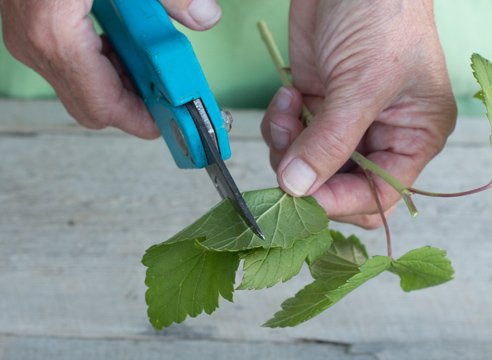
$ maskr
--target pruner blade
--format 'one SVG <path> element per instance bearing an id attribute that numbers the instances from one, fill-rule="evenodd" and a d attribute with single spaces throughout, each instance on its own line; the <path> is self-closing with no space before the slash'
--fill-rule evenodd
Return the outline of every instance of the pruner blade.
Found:
<path id="1" fill-rule="evenodd" d="M 201 100 L 198 99 L 186 104 L 186 106 L 197 128 L 203 143 L 209 165 L 206 169 L 214 185 L 223 199 L 228 198 L 232 201 L 236 209 L 246 223 L 259 238 L 265 241 L 265 237 L 262 232 L 246 203 L 222 158 L 219 151 L 214 129 Z"/>

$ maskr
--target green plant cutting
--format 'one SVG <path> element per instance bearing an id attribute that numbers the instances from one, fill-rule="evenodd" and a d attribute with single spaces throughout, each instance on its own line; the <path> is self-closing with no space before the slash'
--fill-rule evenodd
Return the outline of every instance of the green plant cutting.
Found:
<path id="1" fill-rule="evenodd" d="M 311 319 L 332 306 L 364 283 L 386 271 L 399 276 L 401 288 L 407 292 L 439 285 L 452 279 L 454 271 L 445 251 L 429 246 L 412 250 L 395 260 L 392 253 L 390 233 L 379 198 L 374 186 L 373 176 L 379 176 L 399 192 L 413 217 L 419 214 L 411 197 L 415 194 L 434 197 L 454 197 L 468 195 L 489 189 L 492 182 L 480 188 L 453 194 L 441 194 L 405 187 L 401 182 L 356 151 L 351 159 L 364 170 L 386 230 L 387 255 L 370 256 L 360 239 L 353 235 L 347 237 L 331 228 L 326 214 L 313 197 L 296 198 L 284 193 L 280 188 L 264 189 L 244 193 L 244 198 L 265 235 L 265 241 L 258 238 L 244 222 L 227 199 L 217 205 L 195 222 L 163 243 L 149 247 L 141 262 L 147 267 L 145 283 L 147 287 L 146 298 L 149 319 L 154 328 L 158 330 L 204 313 L 211 314 L 219 307 L 220 297 L 232 302 L 234 290 L 261 290 L 289 280 L 296 276 L 304 265 L 309 268 L 312 281 L 291 298 L 283 301 L 280 310 L 263 325 L 271 328 L 295 326 Z M 476 96 L 485 104 L 492 127 L 492 65 L 477 53 L 472 58 L 472 69 L 481 89 Z M 259 29 L 284 85 L 292 85 L 289 70 L 285 64 L 265 23 L 259 22 Z M 308 127 L 313 117 L 305 106 L 301 121 Z M 243 275 L 239 286 L 235 284 L 237 270 L 242 263 Z"/>

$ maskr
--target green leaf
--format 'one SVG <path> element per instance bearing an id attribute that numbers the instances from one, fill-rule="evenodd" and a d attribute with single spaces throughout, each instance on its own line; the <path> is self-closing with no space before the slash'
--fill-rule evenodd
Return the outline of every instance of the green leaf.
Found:
<path id="1" fill-rule="evenodd" d="M 281 281 L 285 282 L 298 274 L 306 260 L 311 262 L 320 257 L 323 253 L 327 251 L 331 244 L 331 240 L 330 231 L 326 229 L 320 233 L 307 238 L 296 241 L 292 247 L 287 249 L 281 248 L 255 249 L 242 254 L 244 261 L 243 267 L 244 271 L 243 279 L 238 289 L 243 290 L 260 289 L 273 286 Z"/>
<path id="2" fill-rule="evenodd" d="M 330 277 L 326 279 L 319 278 L 312 283 L 308 285 L 293 297 L 285 301 L 282 305 L 282 310 L 276 313 L 273 318 L 266 322 L 264 326 L 275 328 L 282 327 L 295 326 L 316 316 L 333 305 L 353 290 L 388 269 L 391 263 L 390 258 L 383 256 L 376 256 L 366 261 L 363 265 L 359 267 L 357 272 L 351 274 L 347 273 L 345 277 L 340 276 Z M 327 271 L 328 275 L 333 272 Z M 324 257 L 317 263 L 324 260 Z M 330 262 L 324 262 L 326 265 Z"/>
<path id="3" fill-rule="evenodd" d="M 481 100 L 485 104 L 487 112 L 487 116 L 492 128 L 492 64 L 488 60 L 484 58 L 480 55 L 476 53 L 472 55 L 471 61 L 472 61 L 471 67 L 472 67 L 474 76 L 480 85 L 481 89 L 475 96 L 477 98 Z M 490 142 L 492 145 L 492 134 L 490 137 Z"/>
<path id="4" fill-rule="evenodd" d="M 439 285 L 453 279 L 454 270 L 449 259 L 446 256 L 446 251 L 427 246 L 408 252 L 397 260 L 392 262 L 390 271 L 401 277 L 401 288 L 405 291 L 411 291 Z"/>
<path id="5" fill-rule="evenodd" d="M 331 235 L 333 239 L 333 243 L 328 252 L 310 267 L 311 273 L 315 279 L 332 280 L 338 278 L 347 278 L 357 273 L 361 265 L 367 261 L 368 256 L 365 248 L 357 237 L 353 235 L 346 239 L 340 232 L 335 231 L 331 231 Z"/>
<path id="6" fill-rule="evenodd" d="M 237 253 L 220 253 L 209 251 L 196 244 L 204 238 L 173 243 L 165 243 L 150 247 L 144 256 L 142 263 L 148 268 L 145 282 L 148 288 L 146 295 L 146 300 L 148 307 L 148 316 L 154 328 L 161 329 L 175 323 L 182 323 L 187 316 L 196 317 L 204 311 L 210 315 L 219 305 L 219 295 L 232 302 L 234 288 L 235 274 L 239 264 L 239 257 Z"/>
<path id="7" fill-rule="evenodd" d="M 245 200 L 256 219 L 266 238 L 264 242 L 252 232 L 239 215 L 230 201 L 226 200 L 220 203 L 197 221 L 170 239 L 169 244 L 199 237 L 205 238 L 201 245 L 211 250 L 220 251 L 242 251 L 258 247 L 269 248 L 274 247 L 291 248 L 296 240 L 303 239 L 320 232 L 327 227 L 328 221 L 325 211 L 321 208 L 313 198 L 295 198 L 276 188 L 243 193 Z"/>
<path id="8" fill-rule="evenodd" d="M 328 251 L 331 247 L 333 243 L 332 232 L 326 228 L 325 230 L 318 234 L 314 235 L 309 239 L 311 239 L 311 243 L 308 250 L 306 261 L 308 264 L 310 266 Z"/>

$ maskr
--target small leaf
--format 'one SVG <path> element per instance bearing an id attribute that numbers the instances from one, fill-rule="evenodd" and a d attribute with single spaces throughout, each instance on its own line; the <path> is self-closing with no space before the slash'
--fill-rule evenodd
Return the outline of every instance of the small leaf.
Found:
<path id="1" fill-rule="evenodd" d="M 311 273 L 315 279 L 334 279 L 340 277 L 344 278 L 349 277 L 358 272 L 360 267 L 368 258 L 368 256 L 365 248 L 357 237 L 353 235 L 346 239 L 340 232 L 335 231 L 331 231 L 331 235 L 333 239 L 333 243 L 328 252 L 310 267 Z"/>
<path id="2" fill-rule="evenodd" d="M 310 266 L 328 251 L 331 247 L 333 243 L 332 232 L 326 228 L 325 230 L 311 237 L 311 242 L 306 260 L 309 266 Z"/>
<path id="3" fill-rule="evenodd" d="M 326 229 L 322 232 L 305 239 L 297 240 L 292 247 L 287 249 L 281 248 L 259 249 L 250 250 L 242 255 L 244 262 L 243 268 L 244 272 L 243 279 L 238 289 L 243 290 L 247 289 L 250 290 L 254 289 L 258 290 L 267 287 L 271 287 L 281 281 L 286 282 L 299 273 L 304 263 L 307 259 L 313 261 L 327 251 L 331 244 L 331 238 L 329 230 Z"/>
<path id="4" fill-rule="evenodd" d="M 368 260 L 354 273 L 345 277 L 339 276 L 325 279 L 319 278 L 312 283 L 308 285 L 293 297 L 285 301 L 282 305 L 282 310 L 276 313 L 273 318 L 266 322 L 264 326 L 275 328 L 282 327 L 295 326 L 316 316 L 333 305 L 353 290 L 388 269 L 391 263 L 390 257 L 377 256 Z"/>
<path id="5" fill-rule="evenodd" d="M 471 67 L 472 67 L 474 76 L 480 85 L 481 91 L 474 96 L 479 99 L 483 102 L 486 107 L 487 112 L 487 116 L 492 128 L 492 65 L 489 61 L 478 54 L 473 54 L 471 60 L 472 62 Z M 492 145 L 492 134 L 490 140 Z"/>
<path id="6" fill-rule="evenodd" d="M 234 288 L 235 274 L 239 264 L 239 256 L 235 253 L 219 253 L 209 251 L 195 243 L 204 239 L 194 239 L 171 244 L 165 243 L 149 248 L 144 256 L 142 263 L 148 268 L 145 282 L 148 288 L 146 295 L 146 300 L 148 307 L 148 316 L 154 328 L 161 329 L 175 323 L 180 323 L 186 319 L 187 315 L 195 317 L 204 311 L 210 315 L 218 306 L 219 295 L 232 302 Z"/>
<path id="7" fill-rule="evenodd" d="M 368 260 L 368 256 L 365 248 L 357 237 L 353 236 L 346 238 L 338 231 L 330 231 L 333 241 L 329 250 L 311 265 L 310 269 L 315 281 L 307 286 L 295 295 L 295 297 L 287 300 L 282 304 L 282 310 L 274 315 L 273 319 L 269 320 L 264 326 L 273 327 L 280 327 L 293 326 L 310 319 L 330 307 L 358 286 L 388 268 L 391 262 L 388 257 L 376 257 Z"/>
<path id="8" fill-rule="evenodd" d="M 312 197 L 300 198 L 295 198 L 285 193 L 279 188 L 245 192 L 244 199 L 255 217 L 266 238 L 265 242 L 258 238 L 248 227 L 235 209 L 232 203 L 228 200 L 223 201 L 194 223 L 170 239 L 168 243 L 173 243 L 199 237 L 205 238 L 201 245 L 211 250 L 220 251 L 242 251 L 258 247 L 269 248 L 274 247 L 291 248 L 296 240 L 303 239 L 320 232 L 327 227 L 328 219 L 325 212 Z"/>
<path id="9" fill-rule="evenodd" d="M 407 292 L 434 286 L 447 282 L 453 278 L 454 270 L 449 259 L 446 256 L 446 251 L 427 246 L 410 251 L 392 263 L 390 271 L 400 276 L 401 280 L 400 284 L 402 289 Z"/>

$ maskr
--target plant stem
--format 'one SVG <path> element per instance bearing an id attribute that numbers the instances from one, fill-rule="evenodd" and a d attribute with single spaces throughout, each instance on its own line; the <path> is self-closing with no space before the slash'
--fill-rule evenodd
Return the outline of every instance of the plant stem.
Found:
<path id="1" fill-rule="evenodd" d="M 286 64 L 270 31 L 266 22 L 260 21 L 257 25 L 260 32 L 262 38 L 265 43 L 268 50 L 279 75 L 281 82 L 284 86 L 293 86 L 292 81 L 289 75 L 289 69 Z M 309 126 L 313 121 L 314 117 L 307 107 L 304 104 L 303 107 L 301 117 L 302 122 L 305 126 Z"/>
<path id="2" fill-rule="evenodd" d="M 282 84 L 286 86 L 291 86 L 291 81 L 286 70 L 287 67 L 283 58 L 274 39 L 272 34 L 269 29 L 267 24 L 263 21 L 259 21 L 257 25 L 263 40 L 267 44 L 267 48 L 269 52 L 277 70 L 279 74 Z"/>
<path id="3" fill-rule="evenodd" d="M 412 199 L 411 198 L 412 192 L 404 185 L 397 179 L 376 164 L 371 161 L 358 152 L 354 152 L 351 156 L 351 159 L 360 167 L 364 170 L 369 171 L 373 173 L 381 178 L 398 192 L 404 201 L 411 215 L 414 217 L 418 216 L 418 211 Z"/>
<path id="4" fill-rule="evenodd" d="M 474 189 L 466 191 L 454 193 L 435 193 L 417 189 L 415 188 L 409 188 L 408 191 L 409 191 L 413 194 L 421 195 L 430 197 L 449 198 L 459 197 L 466 196 L 479 193 L 487 190 L 492 189 L 492 181 L 489 182 L 489 183 L 481 187 Z"/>
<path id="5" fill-rule="evenodd" d="M 398 192 L 403 199 L 410 213 L 414 217 L 418 216 L 418 212 L 411 198 L 412 193 L 399 181 L 383 169 L 376 164 L 372 162 L 358 152 L 354 152 L 350 158 L 359 165 L 363 170 L 371 172 L 380 177 Z M 289 76 L 285 62 L 267 25 L 263 20 L 258 23 L 258 28 L 274 63 L 282 83 L 285 86 L 292 86 L 292 82 Z M 301 118 L 305 126 L 310 125 L 313 121 L 314 117 L 307 107 L 303 106 Z"/>
<path id="6" fill-rule="evenodd" d="M 368 181 L 369 186 L 373 195 L 375 199 L 380 216 L 384 226 L 386 238 L 387 246 L 387 254 L 389 258 L 392 258 L 392 243 L 390 230 L 389 226 L 382 204 L 373 178 L 372 173 L 364 169 L 363 170 L 365 175 Z"/>

